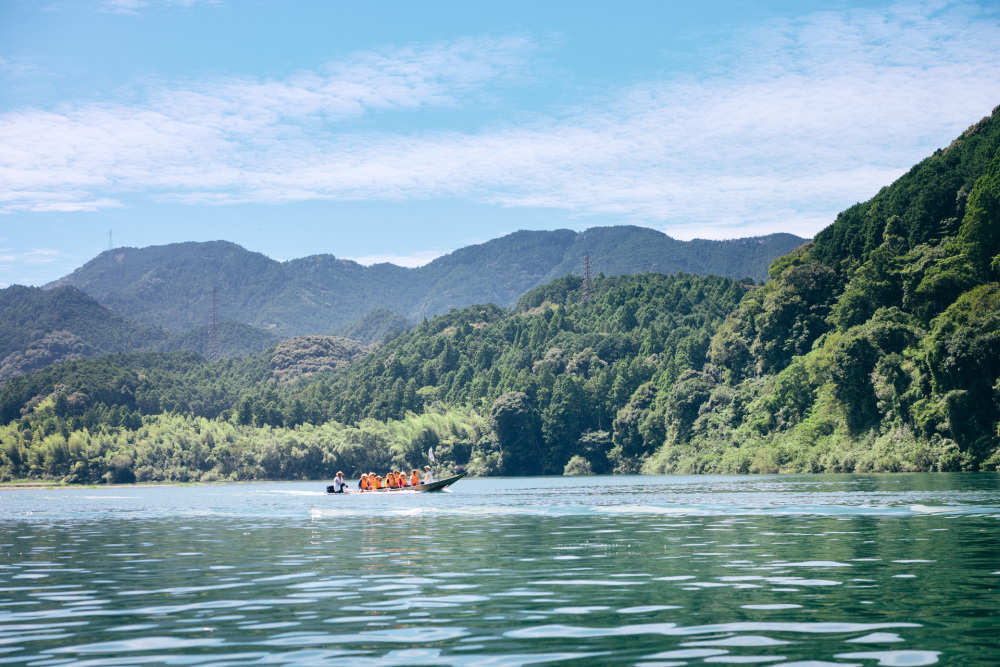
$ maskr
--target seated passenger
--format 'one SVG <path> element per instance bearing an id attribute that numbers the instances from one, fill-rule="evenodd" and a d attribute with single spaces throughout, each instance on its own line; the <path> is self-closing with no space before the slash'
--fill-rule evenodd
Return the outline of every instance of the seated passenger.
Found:
<path id="1" fill-rule="evenodd" d="M 435 482 L 434 477 L 431 471 L 431 467 L 429 465 L 425 465 L 424 468 L 425 472 L 425 476 L 423 482 L 425 484 L 429 484 Z"/>
<path id="2" fill-rule="evenodd" d="M 375 479 L 375 490 L 378 490 L 382 488 L 383 484 L 383 480 L 381 476 L 376 476 Z"/>
<path id="3" fill-rule="evenodd" d="M 358 488 L 362 491 L 368 491 L 368 474 L 362 474 L 359 483 Z"/>
<path id="4" fill-rule="evenodd" d="M 410 485 L 415 486 L 419 485 L 420 481 L 419 474 L 416 469 L 411 470 L 410 479 Z"/>

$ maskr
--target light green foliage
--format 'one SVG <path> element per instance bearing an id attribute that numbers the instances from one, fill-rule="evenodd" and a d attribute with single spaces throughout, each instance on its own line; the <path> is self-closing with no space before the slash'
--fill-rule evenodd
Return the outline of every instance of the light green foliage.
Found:
<path id="1" fill-rule="evenodd" d="M 578 455 L 574 455 L 567 463 L 564 468 L 563 475 L 591 475 L 593 472 L 590 463 L 582 456 Z"/>
<path id="2" fill-rule="evenodd" d="M 55 479 L 71 483 L 100 483 L 230 481 L 273 479 L 330 479 L 339 469 L 355 480 L 363 471 L 383 474 L 390 468 L 411 470 L 428 462 L 425 443 L 433 441 L 436 453 L 443 458 L 471 451 L 471 443 L 481 438 L 487 429 L 483 420 L 469 410 L 436 410 L 395 421 L 383 422 L 367 421 L 352 427 L 330 422 L 321 426 L 303 425 L 293 429 L 243 426 L 229 422 L 177 415 L 157 415 L 126 426 L 108 426 L 72 431 L 68 438 L 63 433 L 67 423 L 53 416 L 25 431 L 17 423 L 0 428 L 0 481 L 23 478 Z"/>

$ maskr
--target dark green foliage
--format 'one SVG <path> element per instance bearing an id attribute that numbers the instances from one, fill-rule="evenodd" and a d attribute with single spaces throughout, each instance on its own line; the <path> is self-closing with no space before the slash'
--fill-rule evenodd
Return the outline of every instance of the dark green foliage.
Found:
<path id="1" fill-rule="evenodd" d="M 528 416 L 526 436 L 450 442 L 445 450 L 455 465 L 468 465 L 479 472 L 560 473 L 573 455 L 584 455 L 595 472 L 609 471 L 610 434 L 623 407 L 642 411 L 636 432 L 644 444 L 617 453 L 614 465 L 623 471 L 650 454 L 665 435 L 662 414 L 649 411 L 650 400 L 632 398 L 639 386 L 646 386 L 641 395 L 651 397 L 687 370 L 703 368 L 711 334 L 744 293 L 740 284 L 727 278 L 650 274 L 596 279 L 593 299 L 580 303 L 579 281 L 568 277 L 526 295 L 517 308 L 509 312 L 492 305 L 473 306 L 429 320 L 391 340 L 371 354 L 350 340 L 318 336 L 292 338 L 263 354 L 211 364 L 193 354 L 112 355 L 98 360 L 69 362 L 11 382 L 0 393 L 0 418 L 32 423 L 32 411 L 47 400 L 57 401 L 71 429 L 93 427 L 120 411 L 148 416 L 169 412 L 230 421 L 243 427 L 289 427 L 335 421 L 346 424 L 405 419 L 407 414 L 424 412 L 437 403 L 477 406 L 485 412 L 503 395 L 518 395 Z M 398 460 L 412 462 L 423 441 L 401 449 Z M 285 468 L 268 465 L 268 474 Z"/>
<path id="2" fill-rule="evenodd" d="M 499 455 L 495 465 L 497 470 L 503 475 L 528 475 L 539 474 L 542 470 L 542 463 L 545 455 L 540 422 L 529 398 L 524 392 L 509 392 L 497 398 L 490 407 L 489 422 L 494 435 Z"/>
<path id="3" fill-rule="evenodd" d="M 885 187 L 870 201 L 853 206 L 839 215 L 835 223 L 818 234 L 814 240 L 813 258 L 837 269 L 862 261 L 883 242 L 883 234 L 889 219 L 897 215 L 901 222 L 899 229 L 908 249 L 954 234 L 956 230 L 940 224 L 944 221 L 962 219 L 967 195 L 994 159 L 1000 146 L 1000 125 L 996 108 L 992 117 L 985 118 L 968 129 L 945 150 L 940 150 L 914 167 L 890 187 Z"/>
<path id="4" fill-rule="evenodd" d="M 950 436 L 967 446 L 979 445 L 983 439 L 993 446 L 998 438 L 997 425 L 1000 420 L 1000 408 L 996 400 L 996 391 L 1000 384 L 1000 284 L 990 283 L 978 287 L 961 296 L 944 314 L 937 318 L 925 344 L 922 359 L 929 374 L 934 394 L 948 397 L 951 402 L 962 406 L 956 420 L 949 421 Z"/>
<path id="5" fill-rule="evenodd" d="M 996 280 L 1000 275 L 992 266 L 1000 255 L 1000 154 L 998 154 L 985 174 L 977 180 L 969 196 L 958 239 L 961 249 L 968 258 L 978 277 L 983 280 Z"/>
<path id="6" fill-rule="evenodd" d="M 816 339 L 829 329 L 827 317 L 834 303 L 838 286 L 835 271 L 815 261 L 793 265 L 783 271 L 780 278 L 762 287 L 749 291 L 737 310 L 731 315 L 712 343 L 710 356 L 715 364 L 726 370 L 731 378 L 736 379 L 780 371 L 796 356 L 808 352 Z"/>

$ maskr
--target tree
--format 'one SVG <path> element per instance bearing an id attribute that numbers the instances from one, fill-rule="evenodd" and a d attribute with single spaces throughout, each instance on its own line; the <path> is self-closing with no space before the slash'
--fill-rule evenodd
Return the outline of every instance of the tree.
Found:
<path id="1" fill-rule="evenodd" d="M 508 392 L 495 400 L 490 409 L 489 424 L 500 451 L 499 470 L 504 475 L 523 475 L 536 474 L 540 471 L 543 455 L 541 427 L 538 417 L 526 394 L 522 392 Z"/>
<path id="2" fill-rule="evenodd" d="M 1000 255 L 1000 153 L 998 153 L 986 173 L 977 180 L 968 198 L 965 214 L 959 234 L 959 243 L 981 278 L 986 279 L 995 278 L 998 274 L 990 268 L 994 258 Z"/>

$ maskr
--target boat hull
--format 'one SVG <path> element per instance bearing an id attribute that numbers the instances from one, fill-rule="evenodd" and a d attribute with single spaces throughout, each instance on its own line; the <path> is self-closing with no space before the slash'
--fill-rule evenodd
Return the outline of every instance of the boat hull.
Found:
<path id="1" fill-rule="evenodd" d="M 430 483 L 410 487 L 398 488 L 385 488 L 369 491 L 362 491 L 358 489 L 346 489 L 342 493 L 338 494 L 333 491 L 333 485 L 327 486 L 327 493 L 333 495 L 369 493 L 390 493 L 413 492 L 433 492 L 443 490 L 468 474 L 467 472 L 463 472 L 457 475 Z"/>

